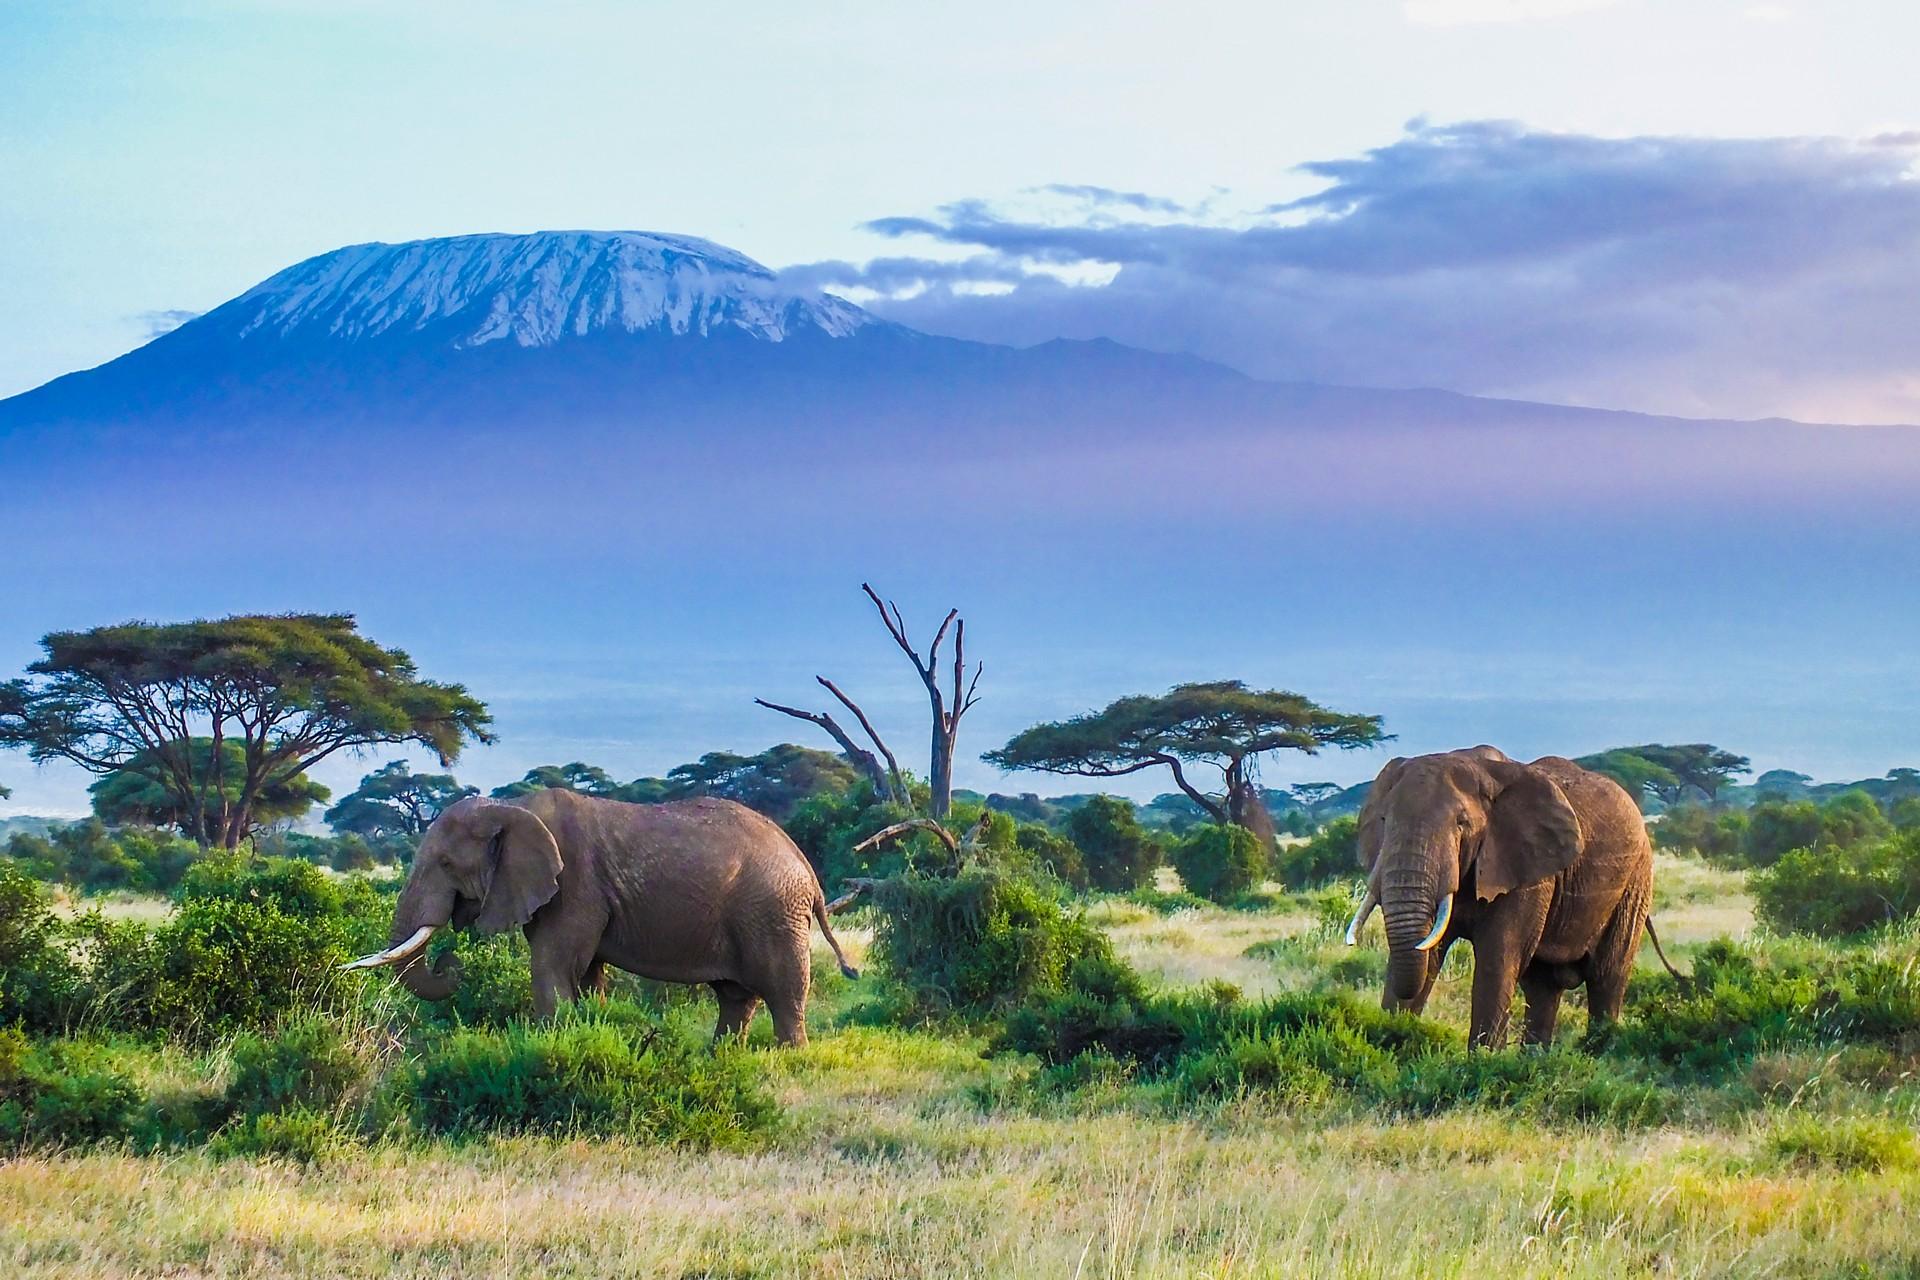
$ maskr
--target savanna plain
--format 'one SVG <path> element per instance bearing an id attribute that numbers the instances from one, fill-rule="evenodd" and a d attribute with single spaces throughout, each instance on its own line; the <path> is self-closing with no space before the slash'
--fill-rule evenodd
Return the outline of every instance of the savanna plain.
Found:
<path id="1" fill-rule="evenodd" d="M 1783 975 L 1886 961 L 1895 982 L 1910 982 L 1917 939 L 1899 927 L 1841 946 L 1758 935 L 1743 876 L 1696 857 L 1660 854 L 1655 915 L 1678 967 L 1723 971 L 1684 995 L 1645 953 L 1626 1029 L 1674 1010 L 1688 1020 L 1677 1045 L 1640 1029 L 1638 1050 L 1463 1052 L 1470 953 L 1456 949 L 1429 1008 L 1439 1063 L 1469 1079 L 1361 1083 L 1381 1063 L 1364 1036 L 1291 1047 L 1293 1069 L 1264 1073 L 1243 1044 L 1238 1072 L 1160 1070 L 1104 1052 L 1020 1052 L 988 1021 L 903 1021 L 871 977 L 849 982 L 817 953 L 809 1046 L 775 1049 L 763 1013 L 744 1047 L 714 1055 L 756 1098 L 751 1123 L 705 1134 L 669 1125 L 625 1136 L 488 1134 L 393 1121 L 376 1139 L 381 1103 L 359 1082 L 338 1093 L 320 1136 L 191 1145 L 124 1141 L 20 1152 L 0 1166 L 0 1254 L 10 1275 L 875 1276 L 959 1275 L 1354 1276 L 1891 1275 L 1920 1273 L 1909 1208 L 1916 1196 L 1914 1044 L 1896 1034 L 1870 1043 L 1839 1028 L 1783 1033 L 1750 1054 L 1716 1042 L 1715 1017 L 1771 1017 L 1741 973 L 1779 949 Z M 1162 870 L 1160 889 L 1093 898 L 1084 915 L 1156 997 L 1235 1006 L 1295 998 L 1353 1010 L 1376 1001 L 1386 956 L 1377 932 L 1350 951 L 1340 939 L 1347 899 L 1267 889 L 1236 909 L 1192 900 Z M 649 988 L 590 1004 L 561 1023 L 578 1032 L 635 1022 L 694 1046 L 709 1032 L 712 1001 Z M 126 1059 L 146 1096 L 210 1094 L 261 1050 L 242 1041 Z M 336 1024 L 360 1060 L 406 1053 L 391 1024 L 411 1002 L 382 977 Z M 163 913 L 153 900 L 118 895 L 94 920 Z M 843 916 L 842 940 L 864 953 L 874 913 Z M 1562 1042 L 1578 1043 L 1585 1020 L 1577 993 L 1563 1018 Z"/>

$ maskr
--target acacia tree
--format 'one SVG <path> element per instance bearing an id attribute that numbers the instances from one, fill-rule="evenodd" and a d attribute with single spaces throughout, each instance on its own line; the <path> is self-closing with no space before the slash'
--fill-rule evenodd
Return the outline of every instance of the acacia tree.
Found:
<path id="1" fill-rule="evenodd" d="M 911 642 L 898 604 L 884 600 L 865 582 L 860 589 L 871 600 L 891 638 L 909 660 L 928 694 L 932 725 L 930 749 L 928 814 L 937 821 L 946 818 L 951 806 L 953 761 L 961 719 L 978 701 L 977 689 L 983 666 L 977 663 L 968 679 L 965 654 L 965 622 L 954 608 L 945 616 L 923 656 Z M 817 675 L 816 681 L 853 715 L 879 755 L 860 745 L 831 715 L 755 699 L 757 705 L 815 724 L 830 734 L 848 756 L 871 779 L 877 793 L 902 806 L 910 803 L 909 789 L 894 754 L 874 728 L 864 711 L 828 678 Z M 939 651 L 950 630 L 953 635 L 950 693 Z"/>
<path id="2" fill-rule="evenodd" d="M 255 808 L 268 784 L 292 779 L 339 751 L 415 742 L 432 750 L 444 765 L 454 762 L 466 741 L 492 742 L 490 714 L 462 686 L 422 680 L 408 655 L 360 636 L 351 614 L 241 615 L 175 624 L 130 623 L 78 632 L 54 632 L 41 640 L 45 657 L 29 666 L 27 676 L 0 685 L 0 744 L 25 748 L 36 761 L 65 760 L 98 774 L 137 769 L 191 800 L 189 832 L 199 843 L 236 847 L 253 825 Z M 236 786 L 226 777 L 229 742 L 239 744 L 241 775 Z M 192 747 L 198 737 L 212 743 L 205 755 Z"/>
<path id="3" fill-rule="evenodd" d="M 173 778 L 153 760 L 138 757 L 127 766 L 109 773 L 88 788 L 95 816 L 108 825 L 136 824 L 174 827 L 183 834 L 191 834 L 200 796 L 182 792 Z M 331 795 L 327 787 L 304 775 L 269 778 L 256 796 L 251 816 L 254 827 L 301 817 L 315 804 L 325 804 Z M 228 803 L 236 802 L 245 772 L 241 745 L 229 739 L 221 745 L 226 758 L 217 771 L 212 764 L 212 739 L 195 737 L 190 745 L 196 776 L 219 777 L 219 787 Z"/>
<path id="4" fill-rule="evenodd" d="M 324 820 L 336 833 L 375 838 L 391 835 L 421 836 L 443 810 L 462 798 L 479 794 L 476 788 L 459 784 L 451 774 L 415 774 L 405 760 L 395 760 L 364 776 L 356 789 L 324 813 Z"/>
<path id="5" fill-rule="evenodd" d="M 1385 739 L 1380 717 L 1333 712 L 1294 692 L 1250 689 L 1239 680 L 1179 684 L 1164 695 L 1123 697 L 1101 710 L 1031 727 L 982 758 L 1004 770 L 1027 769 L 1088 777 L 1115 777 L 1166 767 L 1181 790 L 1216 822 L 1243 826 L 1262 834 L 1271 834 L 1271 825 L 1257 791 L 1256 768 L 1260 756 L 1283 748 L 1313 754 L 1326 747 L 1349 749 L 1373 745 Z M 1209 795 L 1189 780 L 1185 767 L 1199 762 L 1219 768 L 1223 792 Z"/>
<path id="6" fill-rule="evenodd" d="M 1617 748 L 1576 759 L 1574 763 L 1612 777 L 1637 800 L 1649 793 L 1671 806 L 1693 791 L 1698 791 L 1710 804 L 1716 799 L 1718 790 L 1738 775 L 1751 772 L 1749 759 L 1707 743 L 1673 745 L 1653 744 Z"/>

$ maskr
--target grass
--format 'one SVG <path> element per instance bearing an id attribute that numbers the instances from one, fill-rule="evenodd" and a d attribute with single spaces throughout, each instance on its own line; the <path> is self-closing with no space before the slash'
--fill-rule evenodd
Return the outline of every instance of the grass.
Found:
<path id="1" fill-rule="evenodd" d="M 750 1054 L 787 1119 L 763 1142 L 739 1149 L 687 1150 L 634 1141 L 512 1137 L 340 1143 L 295 1121 L 219 1145 L 147 1157 L 112 1148 L 58 1155 L 27 1153 L 0 1164 L 0 1273 L 25 1277 L 151 1275 L 842 1277 L 992 1276 L 1321 1277 L 1920 1275 L 1909 1211 L 1920 1195 L 1913 1127 L 1920 1096 L 1906 1049 L 1768 1053 L 1733 1081 L 1679 1097 L 1670 1119 L 1632 1126 L 1474 1108 L 1391 1118 L 1350 1101 L 1297 1103 L 1269 1093 L 1178 1100 L 1164 1087 L 1085 1088 L 1036 1106 L 1018 1086 L 1035 1071 L 1029 1058 L 982 1056 L 985 1035 L 862 1025 L 871 983 L 841 981 L 820 952 L 809 1048 Z M 1225 981 L 1258 995 L 1336 987 L 1377 991 L 1361 961 L 1379 942 L 1348 952 L 1306 898 L 1247 912 L 1210 908 L 1165 915 L 1114 900 L 1092 913 L 1126 955 L 1170 987 Z M 1678 965 L 1726 919 L 1750 929 L 1737 878 L 1663 858 L 1659 920 Z M 1431 1013 L 1457 1031 L 1465 1023 L 1465 954 L 1443 976 Z M 1562 1035 L 1577 1034 L 1581 999 L 1574 994 Z M 844 942 L 864 942 L 857 920 L 838 930 Z M 764 1014 L 751 1040 L 767 1042 Z"/>

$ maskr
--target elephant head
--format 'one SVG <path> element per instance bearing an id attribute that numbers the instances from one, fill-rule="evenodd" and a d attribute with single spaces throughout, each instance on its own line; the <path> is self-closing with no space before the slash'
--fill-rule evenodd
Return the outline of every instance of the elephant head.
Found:
<path id="1" fill-rule="evenodd" d="M 1347 933 L 1351 944 L 1376 904 L 1382 909 L 1390 949 L 1384 1004 L 1391 1009 L 1415 1006 L 1426 988 L 1434 947 L 1447 933 L 1457 892 L 1469 884 L 1478 902 L 1490 902 L 1519 887 L 1544 880 L 1574 864 L 1584 844 L 1579 819 L 1558 784 L 1542 770 L 1511 760 L 1492 747 L 1390 761 L 1376 778 L 1359 818 L 1358 855 L 1368 879 L 1366 896 Z"/>
<path id="2" fill-rule="evenodd" d="M 538 816 L 521 806 L 471 796 L 448 807 L 429 828 L 414 859 L 409 879 L 397 902 L 389 949 L 352 961 L 346 968 L 372 968 L 398 964 L 397 976 L 413 994 L 429 1000 L 447 999 L 459 985 L 459 961 L 449 954 L 428 966 L 420 958 L 435 931 L 449 924 L 459 927 L 471 925 L 488 934 L 523 925 L 556 894 L 563 862 L 552 832 Z"/>

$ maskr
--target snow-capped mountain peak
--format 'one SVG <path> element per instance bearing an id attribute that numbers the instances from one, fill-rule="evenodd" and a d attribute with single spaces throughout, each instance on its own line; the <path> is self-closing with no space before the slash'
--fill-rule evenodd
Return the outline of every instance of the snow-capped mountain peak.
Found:
<path id="1" fill-rule="evenodd" d="M 492 234 L 349 246 L 315 257 L 280 272 L 213 313 L 236 336 L 324 336 L 340 340 L 411 334 L 463 348 L 503 341 L 534 348 L 601 331 L 703 336 L 731 330 L 774 343 L 806 330 L 841 338 L 877 321 L 859 307 L 833 296 L 788 289 L 765 266 L 729 248 L 693 237 L 637 232 L 554 231 L 520 235 Z"/>

